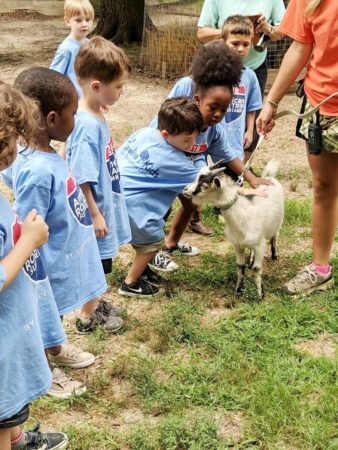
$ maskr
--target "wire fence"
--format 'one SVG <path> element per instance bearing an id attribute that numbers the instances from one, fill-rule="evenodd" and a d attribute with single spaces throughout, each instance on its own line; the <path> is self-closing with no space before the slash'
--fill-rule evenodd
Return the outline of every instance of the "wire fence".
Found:
<path id="1" fill-rule="evenodd" d="M 163 78 L 169 78 L 181 76 L 188 73 L 190 69 L 192 58 L 199 43 L 196 37 L 197 25 L 203 3 L 203 0 L 147 0 L 145 13 L 154 25 L 153 29 L 145 27 L 143 38 L 141 58 L 141 62 L 145 70 Z M 268 52 L 268 67 L 271 69 L 278 69 L 285 53 L 291 42 L 289 38 L 283 38 L 282 40 L 269 43 Z M 290 0 L 283 0 L 286 4 Z"/>

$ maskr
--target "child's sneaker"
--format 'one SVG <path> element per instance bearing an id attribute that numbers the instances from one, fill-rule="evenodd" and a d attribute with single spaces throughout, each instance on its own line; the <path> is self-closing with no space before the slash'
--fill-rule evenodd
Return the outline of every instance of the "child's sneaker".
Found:
<path id="1" fill-rule="evenodd" d="M 52 371 L 53 381 L 52 379 L 52 384 L 50 388 L 47 393 L 49 395 L 56 398 L 61 399 L 66 399 L 72 396 L 79 396 L 86 392 L 86 386 L 80 382 L 72 379 L 59 369 L 60 368 L 55 367 Z"/>
<path id="2" fill-rule="evenodd" d="M 144 271 L 141 276 L 142 279 L 146 281 L 150 284 L 154 286 L 159 286 L 165 283 L 165 280 L 161 276 L 151 269 L 149 265 L 148 264 L 146 268 Z"/>
<path id="3" fill-rule="evenodd" d="M 147 297 L 152 296 L 156 296 L 159 292 L 159 288 L 140 277 L 138 280 L 130 284 L 126 284 L 124 280 L 118 292 L 120 295 L 132 297 L 137 296 L 143 296 Z"/>
<path id="4" fill-rule="evenodd" d="M 314 267 L 310 263 L 310 265 L 304 267 L 297 275 L 284 285 L 282 289 L 286 293 L 290 295 L 295 295 L 300 297 L 308 295 L 315 291 L 323 291 L 328 289 L 334 285 L 334 280 L 332 270 L 332 268 L 328 274 L 322 274 L 316 271 Z"/>
<path id="5" fill-rule="evenodd" d="M 91 353 L 82 351 L 78 348 L 71 344 L 62 345 L 60 353 L 56 355 L 49 355 L 49 359 L 51 363 L 66 367 L 74 368 L 85 368 L 93 364 L 95 360 L 95 356 Z"/>
<path id="6" fill-rule="evenodd" d="M 165 248 L 165 251 L 169 253 L 170 255 L 171 253 L 178 254 L 188 256 L 193 256 L 197 255 L 201 252 L 200 249 L 199 249 L 188 244 L 182 243 L 184 242 L 179 242 L 175 247 L 171 248 Z"/>
<path id="7" fill-rule="evenodd" d="M 107 302 L 101 301 L 99 305 L 89 318 L 83 320 L 79 318 L 76 319 L 76 328 L 79 333 L 84 334 L 94 332 L 96 328 L 101 327 L 106 331 L 112 333 L 116 332 L 122 328 L 124 321 L 119 317 L 115 316 Z"/>
<path id="8" fill-rule="evenodd" d="M 103 297 L 100 301 L 100 302 L 102 305 L 103 310 L 109 315 L 117 317 L 121 317 L 125 311 L 122 307 L 116 305 L 111 303 L 111 302 L 103 299 L 106 297 Z"/>
<path id="9" fill-rule="evenodd" d="M 161 252 L 157 252 L 152 260 L 149 264 L 150 267 L 154 270 L 165 272 L 172 272 L 178 269 L 179 266 L 173 261 L 167 253 L 160 251 Z"/>
<path id="10" fill-rule="evenodd" d="M 66 434 L 59 432 L 53 432 L 43 433 L 39 431 L 40 425 L 38 425 L 31 430 L 25 431 L 22 438 L 19 443 L 11 446 L 11 450 L 61 450 L 66 449 L 68 442 L 68 438 Z"/>

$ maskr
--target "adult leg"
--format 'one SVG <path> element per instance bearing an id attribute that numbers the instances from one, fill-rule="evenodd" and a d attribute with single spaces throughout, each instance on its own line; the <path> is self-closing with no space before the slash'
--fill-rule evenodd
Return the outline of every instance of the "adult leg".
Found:
<path id="1" fill-rule="evenodd" d="M 327 265 L 329 262 L 331 249 L 333 244 L 337 226 L 338 210 L 338 154 L 326 152 L 324 149 L 320 155 L 314 155 L 308 154 L 308 159 L 312 173 L 313 185 L 312 221 L 313 243 L 313 263 L 320 265 Z"/>

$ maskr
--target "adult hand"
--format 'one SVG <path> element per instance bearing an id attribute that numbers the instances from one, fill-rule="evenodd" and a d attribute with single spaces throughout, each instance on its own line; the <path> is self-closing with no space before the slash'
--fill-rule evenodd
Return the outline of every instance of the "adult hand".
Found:
<path id="1" fill-rule="evenodd" d="M 259 18 L 257 19 L 255 28 L 254 32 L 258 34 L 260 33 L 264 33 L 268 35 L 271 33 L 271 26 L 268 22 L 263 14 L 260 14 Z"/>
<path id="2" fill-rule="evenodd" d="M 275 124 L 275 120 L 274 119 L 276 115 L 277 107 L 271 104 L 271 103 L 265 102 L 267 103 L 264 103 L 263 107 L 259 115 L 256 120 L 256 127 L 258 134 L 262 134 L 265 135 L 270 132 L 273 128 Z"/>

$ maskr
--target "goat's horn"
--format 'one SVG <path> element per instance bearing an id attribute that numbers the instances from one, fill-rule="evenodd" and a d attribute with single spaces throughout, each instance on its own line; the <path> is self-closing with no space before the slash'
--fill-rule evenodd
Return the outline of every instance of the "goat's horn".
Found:
<path id="1" fill-rule="evenodd" d="M 210 155 L 207 155 L 207 164 L 209 167 L 213 165 L 214 164 L 212 159 Z"/>
<path id="2" fill-rule="evenodd" d="M 221 168 L 225 168 L 227 165 L 225 160 L 221 160 L 219 161 L 215 164 L 209 167 L 209 169 L 213 171 L 213 170 Z"/>

